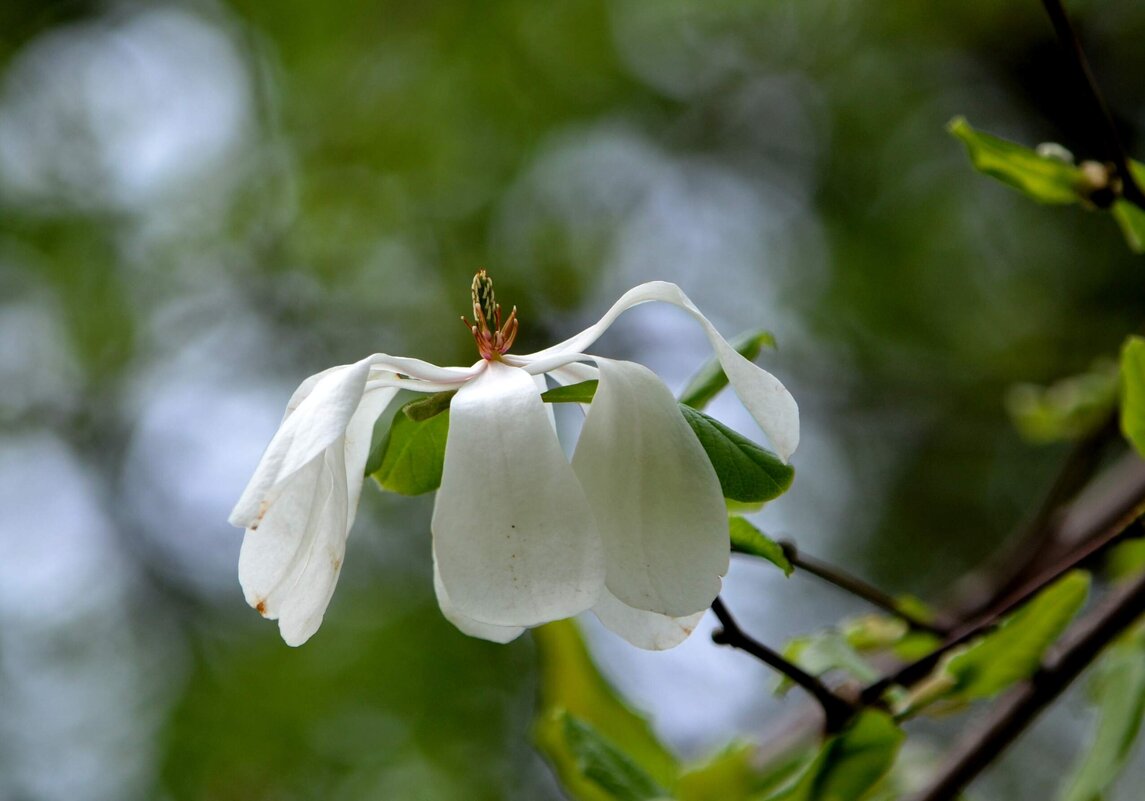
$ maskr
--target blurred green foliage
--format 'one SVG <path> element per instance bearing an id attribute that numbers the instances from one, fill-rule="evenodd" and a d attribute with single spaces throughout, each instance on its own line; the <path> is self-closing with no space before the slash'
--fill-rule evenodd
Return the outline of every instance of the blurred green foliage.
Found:
<path id="1" fill-rule="evenodd" d="M 76 698 L 94 698 L 129 666 L 163 687 L 145 694 L 150 717 L 130 708 L 52 734 L 47 712 L 12 709 L 0 755 L 0 796 L 91 799 L 559 798 L 554 781 L 527 744 L 537 676 L 529 640 L 503 648 L 467 640 L 439 618 L 429 580 L 428 506 L 419 500 L 366 498 L 330 618 L 311 645 L 291 651 L 243 603 L 231 571 L 240 535 L 222 521 L 261 445 L 249 443 L 305 375 L 378 349 L 454 364 L 472 360 L 472 342 L 459 323 L 473 269 L 490 267 L 503 302 L 522 308 L 521 350 L 549 343 L 636 281 L 665 278 L 711 300 L 725 334 L 764 322 L 784 344 L 768 366 L 795 391 L 818 463 L 783 500 L 817 549 L 888 586 L 932 597 L 997 546 L 1044 490 L 1065 446 L 1029 447 L 1009 425 L 1002 400 L 1014 382 L 1048 385 L 1111 355 L 1142 319 L 1141 265 L 1106 219 L 1079 206 L 1042 207 L 974 173 L 943 127 L 957 113 L 1014 142 L 1059 141 L 1083 161 L 1098 148 L 1036 3 L 835 3 L 822 0 L 439 2 L 213 0 L 161 3 L 7 0 L 0 8 L 0 449 L 39 435 L 63 444 L 99 499 L 89 516 L 111 531 L 115 602 L 85 585 L 77 595 L 107 628 L 151 644 L 146 661 L 123 649 L 123 669 L 84 666 L 89 617 L 42 626 L 31 662 L 0 667 L 0 693 L 75 672 Z M 1129 0 L 1071 3 L 1131 153 L 1142 155 L 1145 8 Z M 44 484 L 55 508 L 72 508 L 45 459 L 19 466 Z M 660 335 L 629 331 L 610 343 L 619 355 L 645 348 Z M 61 767 L 39 756 L 83 747 L 103 756 Z M 40 615 L 42 598 L 77 592 L 48 583 L 49 592 L 7 593 Z M 4 522 L 14 542 L 38 530 L 39 517 Z M 157 399 L 179 391 L 182 402 L 161 418 Z M 21 652 L 4 621 L 0 653 Z M 99 732 L 133 730 L 130 748 Z M 216 415 L 229 408 L 241 424 L 222 426 Z"/>

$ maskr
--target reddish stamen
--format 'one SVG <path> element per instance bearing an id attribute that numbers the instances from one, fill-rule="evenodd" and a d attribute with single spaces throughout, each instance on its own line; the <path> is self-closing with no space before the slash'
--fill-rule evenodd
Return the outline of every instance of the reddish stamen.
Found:
<path id="1" fill-rule="evenodd" d="M 500 305 L 495 302 L 492 279 L 482 270 L 476 274 L 471 286 L 471 291 L 475 323 L 471 323 L 463 315 L 462 320 L 473 336 L 480 354 L 486 360 L 499 360 L 511 347 L 516 337 L 519 326 L 516 306 L 512 309 L 507 319 L 502 324 L 502 311 Z M 490 326 L 490 316 L 493 324 Z"/>

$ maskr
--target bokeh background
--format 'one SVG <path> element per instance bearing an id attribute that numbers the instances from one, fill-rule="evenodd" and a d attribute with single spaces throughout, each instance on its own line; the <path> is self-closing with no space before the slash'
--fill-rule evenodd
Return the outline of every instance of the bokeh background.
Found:
<path id="1" fill-rule="evenodd" d="M 336 595 L 319 635 L 296 651 L 244 604 L 234 572 L 241 535 L 224 520 L 276 426 L 291 389 L 308 374 L 379 351 L 459 364 L 475 358 L 461 323 L 474 269 L 490 268 L 502 302 L 520 307 L 522 351 L 580 330 L 627 287 L 652 278 L 677 281 L 728 335 L 761 325 L 776 333 L 781 350 L 764 358 L 800 400 L 805 435 L 794 489 L 760 516 L 761 525 L 888 587 L 940 601 L 955 578 L 991 553 L 1046 488 L 1064 448 L 1024 444 L 1007 420 L 1002 399 L 1013 381 L 1049 381 L 1111 354 L 1145 314 L 1141 259 L 1130 256 L 1109 218 L 1077 208 L 1043 208 L 974 173 L 943 125 L 957 113 L 983 129 L 1030 144 L 1053 139 L 1088 157 L 1098 146 L 1038 3 L 787 0 L 316 2 L 309 0 L 118 2 L 6 0 L 0 5 L 0 800 L 75 799 L 557 799 L 560 793 L 527 738 L 535 693 L 535 651 L 528 637 L 504 648 L 465 638 L 440 618 L 431 591 L 428 526 L 432 500 L 366 493 Z M 712 646 L 705 631 L 668 654 L 639 653 L 585 621 L 602 667 L 683 754 L 703 755 L 733 737 L 761 737 L 802 699 L 772 699 L 773 677 L 747 657 Z M 1132 0 L 1072 3 L 1096 70 L 1132 150 L 1145 149 L 1145 6 Z M 774 644 L 864 609 L 813 581 L 737 561 L 725 584 L 728 603 L 751 629 Z M 1046 798 L 1086 735 L 1084 695 L 1076 692 L 974 788 L 979 799 Z M 707 354 L 701 333 L 678 311 L 643 307 L 624 316 L 596 352 L 647 362 L 678 389 Z M 731 397 L 718 400 L 713 413 L 748 434 L 759 435 Z"/>

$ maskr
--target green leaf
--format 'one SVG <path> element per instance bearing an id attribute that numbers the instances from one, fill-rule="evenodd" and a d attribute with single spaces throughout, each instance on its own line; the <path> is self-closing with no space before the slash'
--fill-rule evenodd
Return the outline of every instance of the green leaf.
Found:
<path id="1" fill-rule="evenodd" d="M 750 801 L 789 783 L 791 776 L 805 766 L 809 760 L 808 749 L 801 747 L 787 749 L 767 761 L 765 765 L 759 765 L 759 748 L 755 745 L 736 742 L 697 765 L 691 766 L 681 775 L 673 798 L 677 801 Z"/>
<path id="2" fill-rule="evenodd" d="M 575 761 L 576 770 L 587 780 L 596 784 L 617 801 L 651 801 L 668 795 L 659 785 L 627 755 L 590 725 L 565 712 L 559 715 L 565 742 Z"/>
<path id="3" fill-rule="evenodd" d="M 1120 358 L 1121 395 L 1121 406 L 1120 423 L 1123 434 L 1139 454 L 1145 455 L 1145 338 L 1135 335 L 1129 337 L 1123 345 Z"/>
<path id="4" fill-rule="evenodd" d="M 1126 200 L 1118 199 L 1112 206 L 1111 213 L 1120 228 L 1128 246 L 1134 253 L 1145 253 L 1145 210 Z"/>
<path id="5" fill-rule="evenodd" d="M 783 656 L 817 678 L 835 670 L 846 672 L 863 683 L 870 683 L 878 679 L 880 674 L 868 661 L 861 656 L 840 631 L 833 629 L 827 629 L 789 640 L 783 651 Z M 783 677 L 777 686 L 776 694 L 785 693 L 792 685 L 789 679 Z"/>
<path id="6" fill-rule="evenodd" d="M 911 661 L 920 658 L 940 645 L 941 637 L 926 631 L 912 630 L 903 618 L 891 615 L 872 613 L 841 621 L 838 629 L 850 646 L 860 653 L 889 651 L 902 661 Z M 896 600 L 901 610 L 921 621 L 933 621 L 933 614 L 929 607 L 911 596 L 899 596 Z"/>
<path id="7" fill-rule="evenodd" d="M 1006 618 L 997 629 L 977 640 L 967 648 L 946 660 L 943 671 L 955 680 L 951 692 L 957 699 L 969 701 L 993 697 L 1017 682 L 1029 678 L 1038 668 L 1046 651 L 1060 636 L 1085 602 L 1090 584 L 1090 576 L 1082 571 L 1072 571 L 1041 592 L 1019 610 Z"/>
<path id="8" fill-rule="evenodd" d="M 680 776 L 675 796 L 678 801 L 729 801 L 748 798 L 759 789 L 759 774 L 753 762 L 756 747 L 739 742 L 724 750 L 699 765 L 690 768 Z"/>
<path id="9" fill-rule="evenodd" d="M 1089 435 L 1105 422 L 1117 405 L 1119 380 L 1117 366 L 1110 361 L 1104 360 L 1097 363 L 1087 372 L 1060 380 L 1047 387 L 1030 384 L 1019 384 L 1011 387 L 1006 396 L 1006 407 L 1018 431 L 1025 440 L 1038 443 L 1077 440 Z"/>
<path id="10" fill-rule="evenodd" d="M 381 455 L 378 466 L 370 473 L 383 489 L 405 495 L 418 495 L 435 490 L 440 486 L 449 421 L 448 410 L 417 422 L 405 414 L 403 409 L 394 416 L 388 432 L 377 448 Z"/>
<path id="11" fill-rule="evenodd" d="M 697 373 L 691 380 L 680 397 L 680 403 L 696 409 L 701 409 L 728 384 L 728 379 L 717 358 L 712 357 Z M 763 330 L 744 332 L 729 343 L 735 350 L 749 360 L 754 360 L 764 347 L 775 350 L 776 344 L 773 334 Z"/>
<path id="12" fill-rule="evenodd" d="M 1078 187 L 1083 183 L 1082 172 L 1078 167 L 1055 158 L 1044 156 L 1031 149 L 973 129 L 963 117 L 955 117 L 948 125 L 948 131 L 964 143 L 974 168 L 1019 190 L 1035 201 L 1050 204 L 1071 204 L 1079 201 Z"/>
<path id="13" fill-rule="evenodd" d="M 590 403 L 593 399 L 598 386 L 598 380 L 589 380 L 580 383 L 557 387 L 549 390 L 541 394 L 542 401 L 549 403 L 562 403 L 566 402 L 579 403 Z"/>
<path id="14" fill-rule="evenodd" d="M 417 495 L 437 489 L 440 484 L 448 426 L 448 403 L 453 396 L 447 392 L 408 402 L 394 418 L 387 433 L 382 439 L 375 434 L 375 446 L 368 461 L 367 470 L 384 489 L 406 495 Z M 725 497 L 731 501 L 756 504 L 774 499 L 789 488 L 794 478 L 794 469 L 780 461 L 777 456 L 703 413 L 680 404 L 681 412 L 704 448 L 717 474 Z M 588 381 L 549 390 L 540 396 L 547 402 L 590 403 L 597 388 L 597 381 Z"/>
<path id="15" fill-rule="evenodd" d="M 782 546 L 762 533 L 743 517 L 733 516 L 729 518 L 729 529 L 732 551 L 760 557 L 779 567 L 788 577 L 792 573 L 794 568 L 784 553 Z"/>
<path id="16" fill-rule="evenodd" d="M 838 735 L 825 741 L 818 755 L 788 787 L 768 797 L 767 801 L 858 801 L 874 789 L 891 768 L 905 735 L 888 714 L 879 710 L 868 709 L 861 712 L 848 728 Z"/>
<path id="17" fill-rule="evenodd" d="M 1083 169 L 1069 162 L 973 129 L 963 117 L 955 117 L 948 125 L 948 131 L 964 143 L 975 169 L 1017 189 L 1035 201 L 1048 204 L 1071 204 L 1090 199 L 1094 187 L 1092 178 L 1087 178 Z M 1145 252 L 1145 211 L 1125 199 L 1116 199 L 1109 210 L 1117 223 L 1129 248 L 1136 253 Z M 1139 185 L 1145 185 L 1145 165 L 1131 161 L 1131 169 Z"/>
<path id="18" fill-rule="evenodd" d="M 451 400 L 458 390 L 450 390 L 432 394 L 407 403 L 401 410 L 407 417 L 416 422 L 422 422 L 448 410 Z"/>
<path id="19" fill-rule="evenodd" d="M 842 621 L 839 625 L 840 632 L 851 647 L 860 652 L 880 651 L 892 647 L 900 642 L 910 631 L 906 622 L 900 618 L 882 614 L 872 613 Z"/>
<path id="20" fill-rule="evenodd" d="M 936 616 L 934 610 L 925 602 L 916 596 L 909 594 L 901 594 L 895 597 L 896 607 L 902 614 L 907 615 L 915 620 L 930 623 L 934 623 Z"/>
<path id="21" fill-rule="evenodd" d="M 923 631 L 911 631 L 892 647 L 893 652 L 897 658 L 905 662 L 915 661 L 936 649 L 941 643 L 941 638 L 934 634 Z"/>
<path id="22" fill-rule="evenodd" d="M 1121 229 L 1124 237 L 1131 250 L 1136 253 L 1145 253 L 1145 210 L 1126 200 L 1120 199 L 1113 204 L 1111 212 Z M 1145 164 L 1135 161 L 1130 161 L 1130 168 L 1136 181 L 1139 186 L 1145 186 Z"/>
<path id="23" fill-rule="evenodd" d="M 645 719 L 629 708 L 596 668 L 573 620 L 553 622 L 532 630 L 532 634 L 539 653 L 539 684 L 540 708 L 533 734 L 539 749 L 553 766 L 566 792 L 580 801 L 606 801 L 612 797 L 595 782 L 584 776 L 566 738 L 563 717 L 566 713 L 589 725 L 602 737 L 613 743 L 623 744 L 624 756 L 661 787 L 672 788 L 680 771 L 678 760 L 658 739 Z"/>
<path id="24" fill-rule="evenodd" d="M 1145 629 L 1139 627 L 1115 643 L 1099 661 L 1091 688 L 1100 706 L 1099 715 L 1092 745 L 1079 764 L 1061 801 L 1101 801 L 1126 763 L 1140 730 L 1145 711 Z"/>
<path id="25" fill-rule="evenodd" d="M 1138 537 L 1118 543 L 1110 552 L 1106 560 L 1106 569 L 1110 579 L 1116 582 L 1135 577 L 1145 570 L 1145 537 Z"/>
<path id="26" fill-rule="evenodd" d="M 680 409 L 706 452 L 717 474 L 725 498 L 736 502 L 757 503 L 771 500 L 786 492 L 794 478 L 794 469 L 784 463 L 775 455 L 700 411 L 681 404 Z"/>

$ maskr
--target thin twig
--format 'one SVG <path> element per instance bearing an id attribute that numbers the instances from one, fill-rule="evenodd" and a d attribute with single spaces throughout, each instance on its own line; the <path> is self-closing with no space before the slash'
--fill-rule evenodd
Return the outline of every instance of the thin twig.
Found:
<path id="1" fill-rule="evenodd" d="M 1104 141 L 1108 159 L 1113 163 L 1122 182 L 1122 197 L 1145 210 L 1145 194 L 1137 183 L 1131 169 L 1128 155 L 1119 137 L 1114 119 L 1093 75 L 1076 32 L 1060 0 L 1043 0 L 1043 5 L 1051 21 L 1060 43 L 1069 56 L 1080 77 L 1083 86 L 1090 101 L 1094 107 Z"/>
<path id="2" fill-rule="evenodd" d="M 952 801 L 987 766 L 996 760 L 1001 751 L 1011 744 L 1025 729 L 1099 654 L 1101 650 L 1145 612 L 1145 574 L 1115 592 L 1071 629 L 1059 649 L 1028 682 L 1002 702 L 991 721 L 983 731 L 974 733 L 940 771 L 929 788 L 917 797 L 917 801 Z"/>
<path id="3" fill-rule="evenodd" d="M 1122 535 L 1145 511 L 1145 488 L 1141 489 L 1131 506 L 1063 558 L 1018 590 L 1006 597 L 991 609 L 955 630 L 939 647 L 925 656 L 900 668 L 897 672 L 865 688 L 861 696 L 862 703 L 871 703 L 877 700 L 887 688 L 893 685 L 910 686 L 928 675 L 946 653 L 997 626 L 1004 617 L 1028 601 L 1045 588 L 1085 561 L 1091 558 L 1118 540 Z"/>
<path id="4" fill-rule="evenodd" d="M 796 567 L 858 597 L 906 622 L 913 629 L 927 632 L 944 637 L 950 632 L 947 626 L 920 618 L 904 608 L 897 599 L 866 581 L 822 560 L 801 553 L 793 542 L 783 540 L 780 544 L 789 562 Z"/>
<path id="5" fill-rule="evenodd" d="M 832 691 L 816 677 L 809 674 L 770 648 L 744 632 L 718 596 L 711 606 L 722 627 L 712 633 L 713 642 L 745 651 L 779 672 L 812 695 L 822 707 L 825 718 L 825 731 L 830 734 L 838 732 L 851 720 L 857 711 L 854 705 Z"/>

